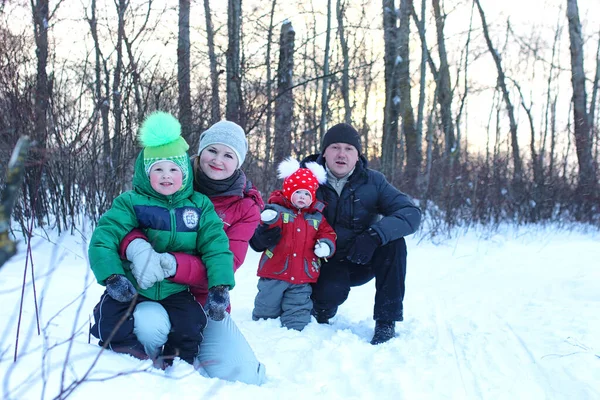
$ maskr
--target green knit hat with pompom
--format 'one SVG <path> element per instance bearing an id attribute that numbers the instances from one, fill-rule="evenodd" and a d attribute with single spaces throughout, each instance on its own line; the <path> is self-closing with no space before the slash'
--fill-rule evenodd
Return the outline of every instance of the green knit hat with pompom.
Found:
<path id="1" fill-rule="evenodd" d="M 166 161 L 170 161 L 174 163 L 181 169 L 183 176 L 183 182 L 186 182 L 188 174 L 189 157 L 187 153 L 189 146 L 185 140 L 181 137 L 181 126 L 178 120 L 172 115 L 166 112 L 158 111 L 148 116 L 142 124 L 138 137 L 141 144 L 144 148 L 143 153 L 144 168 L 148 176 L 151 168 L 156 162 Z"/>

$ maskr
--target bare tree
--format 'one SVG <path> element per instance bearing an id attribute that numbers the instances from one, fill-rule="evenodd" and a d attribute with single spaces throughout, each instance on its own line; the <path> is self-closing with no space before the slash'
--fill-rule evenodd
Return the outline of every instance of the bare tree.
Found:
<path id="1" fill-rule="evenodd" d="M 212 18 L 209 0 L 204 0 L 204 5 L 206 25 L 208 50 L 211 84 L 211 125 L 217 122 L 221 119 L 220 114 L 219 85 L 219 73 L 217 70 L 217 60 L 215 52 L 214 37 L 214 30 L 212 22 Z"/>
<path id="2" fill-rule="evenodd" d="M 30 206 L 32 210 L 38 218 L 42 218 L 43 212 L 43 206 L 40 201 L 36 201 L 37 196 L 33 195 L 38 191 L 41 184 L 44 167 L 45 150 L 47 145 L 48 135 L 47 116 L 49 107 L 50 93 L 50 85 L 47 72 L 48 54 L 48 30 L 50 21 L 49 6 L 49 0 L 37 0 L 31 2 L 37 62 L 36 73 L 36 80 L 34 98 L 34 135 L 33 139 L 39 152 L 37 156 L 42 159 L 29 170 L 27 179 L 31 202 Z"/>
<path id="3" fill-rule="evenodd" d="M 401 64 L 408 61 L 400 58 L 398 52 L 398 39 L 397 16 L 394 0 L 383 0 L 383 18 L 384 40 L 385 88 L 385 98 L 382 143 L 382 171 L 389 179 L 393 181 L 396 170 L 396 152 L 398 140 L 398 129 L 399 109 L 401 100 L 399 89 L 399 69 Z"/>
<path id="4" fill-rule="evenodd" d="M 276 4 L 276 0 L 272 0 L 268 31 L 267 36 L 266 65 L 266 92 L 267 96 L 265 134 L 265 150 L 264 175 L 267 182 L 273 182 L 272 176 L 274 171 L 270 164 L 272 156 L 272 145 L 273 140 L 272 135 L 272 119 L 273 115 L 272 108 L 273 97 L 272 88 L 271 52 L 273 40 L 272 40 L 274 25 L 274 19 Z"/>
<path id="5" fill-rule="evenodd" d="M 481 6 L 479 0 L 474 0 L 478 8 L 481 19 L 483 32 L 490 54 L 491 54 L 496 66 L 498 77 L 498 84 L 501 90 L 508 114 L 511 134 L 511 144 L 513 160 L 515 183 L 519 191 L 523 176 L 523 171 L 518 142 L 517 125 L 514 113 L 514 107 L 512 103 L 506 83 L 506 77 L 502 65 L 500 56 L 498 52 L 493 46 L 489 33 L 484 11 Z"/>
<path id="6" fill-rule="evenodd" d="M 410 38 L 410 22 L 411 10 L 413 7 L 412 0 L 401 0 L 400 5 L 400 25 L 398 33 L 398 56 L 399 92 L 400 98 L 399 111 L 402 118 L 402 130 L 405 138 L 406 148 L 406 162 L 405 175 L 403 180 L 411 191 L 417 190 L 417 180 L 419 175 L 422 160 L 421 147 L 421 137 L 416 129 L 411 97 L 410 56 L 410 50 L 409 46 Z"/>
<path id="7" fill-rule="evenodd" d="M 352 123 L 352 109 L 350 103 L 349 72 L 349 54 L 348 45 L 345 34 L 344 21 L 345 8 L 346 4 L 344 0 L 337 0 L 336 5 L 336 14 L 338 26 L 338 31 L 340 42 L 340 46 L 343 59 L 342 84 L 341 88 L 344 105 L 344 122 L 351 125 Z"/>
<path id="8" fill-rule="evenodd" d="M 178 66 L 177 73 L 178 86 L 179 120 L 181 124 L 182 131 L 182 135 L 188 142 L 192 131 L 191 89 L 190 88 L 191 81 L 190 72 L 190 0 L 179 0 L 179 20 L 178 25 L 179 29 L 177 53 Z"/>
<path id="9" fill-rule="evenodd" d="M 583 61 L 584 57 L 583 50 L 583 40 L 579 15 L 577 0 L 567 0 L 567 17 L 569 25 L 569 29 L 571 60 L 571 78 L 573 89 L 573 117 L 575 144 L 579 167 L 579 175 L 580 195 L 591 195 L 595 190 L 596 184 L 596 180 L 591 148 L 591 135 L 586 100 L 585 75 Z"/>
<path id="10" fill-rule="evenodd" d="M 240 55 L 240 36 L 242 20 L 242 14 L 241 0 L 228 0 L 228 38 L 227 61 L 227 92 L 226 119 L 230 121 L 235 122 L 245 127 L 242 117 L 242 95 L 241 78 Z"/>
<path id="11" fill-rule="evenodd" d="M 440 112 L 442 120 L 442 126 L 445 136 L 445 153 L 451 166 L 453 162 L 453 155 L 457 153 L 457 145 L 454 131 L 453 116 L 451 107 L 453 98 L 449 68 L 444 35 L 445 15 L 442 15 L 439 0 L 432 1 L 436 24 L 438 48 L 438 52 L 440 61 L 439 72 L 437 83 L 438 87 L 438 99 L 440 106 Z"/>
<path id="12" fill-rule="evenodd" d="M 277 91 L 278 95 L 275 104 L 275 130 L 278 134 L 275 136 L 274 153 L 274 161 L 277 166 L 284 158 L 290 155 L 291 149 L 291 126 L 293 115 L 293 110 L 294 102 L 292 90 L 293 69 L 294 63 L 293 59 L 295 32 L 290 21 L 285 21 L 281 27 L 279 62 L 277 76 Z"/>
<path id="13" fill-rule="evenodd" d="M 110 128 L 109 123 L 109 119 L 110 101 L 108 95 L 110 84 L 110 78 L 108 74 L 106 60 L 103 55 L 101 50 L 97 27 L 98 23 L 96 13 L 96 0 L 92 0 L 90 7 L 91 16 L 86 18 L 89 25 L 94 45 L 95 63 L 94 67 L 95 75 L 95 93 L 96 109 L 100 111 L 102 121 L 101 126 L 103 134 L 103 139 L 102 144 L 104 160 L 108 162 L 111 156 Z M 105 83 L 105 89 L 103 95 L 102 86 L 103 79 Z"/>
<path id="14" fill-rule="evenodd" d="M 121 162 L 122 154 L 122 147 L 124 143 L 122 128 L 123 116 L 121 82 L 123 70 L 123 53 L 122 49 L 125 32 L 125 13 L 129 3 L 125 0 L 119 0 L 116 3 L 118 17 L 117 38 L 115 49 L 116 57 L 116 64 L 113 73 L 113 86 L 112 90 L 113 106 L 113 125 L 114 123 L 112 146 L 112 155 L 111 159 L 114 168 L 118 171 L 117 174 L 124 184 L 123 173 Z"/>
<path id="15" fill-rule="evenodd" d="M 331 22 L 331 0 L 327 0 L 327 23 L 326 27 L 325 50 L 323 61 L 323 77 L 321 99 L 321 107 L 320 130 L 320 142 L 322 139 L 326 129 L 328 104 L 327 100 L 328 94 L 328 82 L 329 68 L 330 48 Z"/>

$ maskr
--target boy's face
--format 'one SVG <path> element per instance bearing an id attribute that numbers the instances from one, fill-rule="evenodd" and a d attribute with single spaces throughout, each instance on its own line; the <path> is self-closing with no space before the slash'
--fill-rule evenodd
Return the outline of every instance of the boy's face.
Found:
<path id="1" fill-rule="evenodd" d="M 174 163 L 170 161 L 161 161 L 152 165 L 149 174 L 150 183 L 152 188 L 157 192 L 164 195 L 171 195 L 177 192 L 182 186 L 183 174 L 180 168 Z"/>
<path id="2" fill-rule="evenodd" d="M 220 144 L 212 144 L 205 148 L 201 153 L 199 159 L 201 169 L 208 177 L 214 180 L 223 180 L 231 177 L 236 170 L 238 165 L 238 158 L 234 151 L 228 146 Z"/>
<path id="3" fill-rule="evenodd" d="M 292 195 L 291 200 L 292 204 L 299 209 L 302 209 L 310 206 L 312 202 L 312 197 L 309 191 L 302 189 L 295 191 Z"/>

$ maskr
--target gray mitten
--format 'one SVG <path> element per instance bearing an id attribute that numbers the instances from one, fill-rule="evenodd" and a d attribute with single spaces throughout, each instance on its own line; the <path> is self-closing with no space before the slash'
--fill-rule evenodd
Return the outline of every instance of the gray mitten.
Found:
<path id="1" fill-rule="evenodd" d="M 229 289 L 227 286 L 219 285 L 220 286 L 211 287 L 208 291 L 208 296 L 206 304 L 206 310 L 208 314 L 209 318 L 215 321 L 219 321 L 223 320 L 225 316 L 226 310 L 230 303 Z"/>
<path id="2" fill-rule="evenodd" d="M 157 282 L 161 281 L 165 278 L 163 269 L 161 266 L 161 253 L 157 253 L 147 241 L 138 238 L 133 240 L 128 246 L 126 250 L 126 257 L 131 263 L 131 271 L 141 289 L 146 289 L 152 286 Z"/>
<path id="3" fill-rule="evenodd" d="M 109 296 L 115 300 L 121 302 L 129 302 L 133 299 L 137 292 L 134 287 L 132 283 L 123 275 L 118 275 L 114 274 L 105 279 L 106 290 Z"/>

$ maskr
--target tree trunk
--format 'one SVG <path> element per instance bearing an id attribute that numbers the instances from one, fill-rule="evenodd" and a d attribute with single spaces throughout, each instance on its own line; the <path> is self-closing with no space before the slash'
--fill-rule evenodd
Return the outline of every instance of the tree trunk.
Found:
<path id="1" fill-rule="evenodd" d="M 39 152 L 36 156 L 43 160 L 32 167 L 28 174 L 27 180 L 31 202 L 30 206 L 33 214 L 41 223 L 44 212 L 44 207 L 41 201 L 35 201 L 39 197 L 37 194 L 42 184 L 42 177 L 45 163 L 44 160 L 48 137 L 47 115 L 49 110 L 49 101 L 50 97 L 49 88 L 49 82 L 47 73 L 48 47 L 49 5 L 48 0 L 36 0 L 35 4 L 31 2 L 32 9 L 37 62 L 36 75 L 36 84 L 34 96 L 34 135 L 33 139 Z"/>
<path id="2" fill-rule="evenodd" d="M 179 0 L 179 21 L 178 26 L 179 28 L 177 54 L 177 68 L 178 92 L 179 120 L 182 130 L 182 137 L 189 142 L 192 131 L 191 89 L 190 88 L 191 83 L 190 72 L 190 0 Z"/>
<path id="3" fill-rule="evenodd" d="M 103 140 L 102 144 L 103 158 L 104 162 L 110 162 L 111 150 L 110 142 L 109 119 L 109 109 L 110 107 L 108 93 L 105 97 L 102 92 L 102 82 L 103 78 L 102 74 L 106 62 L 101 52 L 97 28 L 96 5 L 96 0 L 92 0 L 90 7 L 91 7 L 91 16 L 88 20 L 90 27 L 90 31 L 94 42 L 95 58 L 95 64 L 94 68 L 95 72 L 95 87 L 96 109 L 100 111 L 101 117 L 101 127 L 103 134 Z M 105 79 L 109 81 L 109 76 L 105 74 Z"/>
<path id="4" fill-rule="evenodd" d="M 33 9 L 34 32 L 35 36 L 37 63 L 35 98 L 34 103 L 35 117 L 34 121 L 35 125 L 35 135 L 34 139 L 41 148 L 46 148 L 47 132 L 47 115 L 49 104 L 48 77 L 46 69 L 48 57 L 48 37 L 49 15 L 49 4 L 48 0 L 37 0 Z"/>
<path id="5" fill-rule="evenodd" d="M 423 132 L 423 123 L 424 115 L 425 97 L 427 66 L 427 61 L 429 57 L 429 54 L 426 42 L 427 41 L 421 40 L 421 54 L 419 87 L 419 97 L 418 106 L 416 127 L 418 138 L 418 148 L 420 153 L 422 153 L 422 146 L 421 144 Z M 425 25 L 426 1 L 421 1 L 421 20 L 415 19 L 419 31 L 425 31 Z M 415 18 L 417 14 L 413 14 L 414 10 L 414 4 L 411 8 L 411 13 Z"/>
<path id="6" fill-rule="evenodd" d="M 326 38 L 323 68 L 323 77 L 321 99 L 321 108 L 320 131 L 320 141 L 322 141 L 324 135 L 326 130 L 328 104 L 327 100 L 328 88 L 329 65 L 330 49 L 331 21 L 331 0 L 327 0 L 327 15 Z"/>
<path id="7" fill-rule="evenodd" d="M 573 90 L 573 105 L 574 117 L 573 122 L 574 128 L 575 144 L 579 167 L 579 179 L 580 195 L 586 196 L 593 193 L 596 185 L 594 168 L 591 147 L 591 135 L 586 102 L 585 75 L 583 62 L 584 58 L 583 53 L 583 40 L 577 2 L 576 0 L 567 0 L 567 17 L 569 25 L 570 48 L 571 58 L 571 78 Z"/>
<path id="8" fill-rule="evenodd" d="M 210 68 L 211 88 L 211 125 L 217 122 L 221 119 L 220 112 L 219 87 L 219 74 L 217 70 L 217 60 L 214 45 L 214 30 L 212 22 L 212 18 L 209 0 L 204 0 L 204 5 L 206 25 L 208 50 Z"/>
<path id="9" fill-rule="evenodd" d="M 455 137 L 452 111 L 451 107 L 452 103 L 452 90 L 444 35 L 445 15 L 442 17 L 439 0 L 432 0 L 436 25 L 438 46 L 438 50 L 440 61 L 439 72 L 437 85 L 439 86 L 438 93 L 438 98 L 440 106 L 440 111 L 445 139 L 445 154 L 451 166 L 457 150 L 457 145 Z"/>
<path id="10" fill-rule="evenodd" d="M 244 128 L 242 120 L 242 104 L 241 81 L 240 52 L 240 36 L 242 19 L 241 10 L 241 0 L 229 0 L 228 5 L 228 38 L 227 61 L 227 92 L 226 119 L 239 124 Z"/>
<path id="11" fill-rule="evenodd" d="M 263 165 L 264 169 L 263 175 L 268 188 L 267 192 L 271 192 L 276 182 L 274 178 L 275 170 L 271 165 L 272 157 L 273 140 L 272 135 L 272 120 L 273 116 L 272 107 L 273 100 L 272 85 L 271 52 L 273 41 L 272 39 L 274 26 L 274 16 L 276 5 L 276 0 L 272 0 L 269 27 L 267 35 L 266 66 L 266 88 L 267 96 L 265 134 L 265 141 L 264 145 L 265 153 L 265 157 Z"/>
<path id="12" fill-rule="evenodd" d="M 277 97 L 275 103 L 275 129 L 274 160 L 276 166 L 286 157 L 291 156 L 292 122 L 294 101 L 292 92 L 293 68 L 294 63 L 293 59 L 294 49 L 295 32 L 290 21 L 285 21 L 282 26 L 280 37 L 280 45 L 279 62 L 277 74 Z"/>
<path id="13" fill-rule="evenodd" d="M 112 142 L 112 159 L 113 165 L 117 171 L 118 181 L 125 185 L 126 179 L 124 179 L 123 166 L 121 163 L 123 142 L 122 127 L 122 116 L 123 112 L 122 105 L 121 80 L 121 76 L 123 68 L 123 56 L 122 47 L 124 35 L 125 13 L 128 3 L 126 0 L 118 0 L 117 8 L 118 22 L 118 27 L 117 40 L 115 48 L 116 56 L 116 63 L 113 75 L 113 85 L 112 90 L 113 104 L 114 130 Z"/>
<path id="14" fill-rule="evenodd" d="M 336 5 L 336 13 L 338 25 L 338 30 L 343 61 L 343 66 L 341 86 L 343 100 L 344 102 L 344 122 L 352 126 L 352 108 L 350 104 L 349 72 L 349 54 L 347 41 L 345 35 L 344 24 L 345 2 L 342 0 L 337 0 Z"/>
<path id="15" fill-rule="evenodd" d="M 484 12 L 480 4 L 480 0 L 475 0 L 482 22 L 482 27 L 486 43 L 496 65 L 498 77 L 498 84 L 502 92 L 509 119 L 511 138 L 511 145 L 513 158 L 514 172 L 514 178 L 516 190 L 520 193 L 523 178 L 522 173 L 523 169 L 519 150 L 516 120 L 514 114 L 514 108 L 510 98 L 506 83 L 506 79 L 501 62 L 500 56 L 494 48 L 490 38 Z"/>
<path id="16" fill-rule="evenodd" d="M 422 159 L 421 148 L 421 141 L 419 133 L 416 129 L 411 97 L 410 56 L 410 50 L 409 46 L 410 32 L 411 9 L 413 8 L 413 0 L 401 0 L 400 7 L 400 27 L 398 33 L 398 56 L 399 64 L 397 65 L 399 78 L 399 93 L 400 97 L 399 112 L 402 117 L 402 130 L 404 134 L 406 145 L 406 162 L 405 175 L 403 181 L 407 186 L 406 190 L 410 190 L 413 194 L 417 189 L 417 181 L 420 171 Z"/>
<path id="17" fill-rule="evenodd" d="M 591 136 L 595 130 L 595 114 L 597 103 L 597 97 L 598 91 L 600 84 L 600 35 L 599 35 L 597 48 L 596 59 L 596 70 L 594 79 L 592 87 L 592 94 L 590 103 L 589 108 L 589 123 L 588 123 Z M 593 143 L 593 135 L 591 139 Z"/>
<path id="18" fill-rule="evenodd" d="M 385 72 L 385 98 L 382 143 L 382 167 L 381 171 L 389 180 L 393 181 L 396 170 L 396 153 L 398 138 L 398 124 L 400 104 L 401 101 L 399 89 L 399 70 L 402 64 L 409 60 L 400 59 L 398 52 L 398 29 L 396 23 L 397 17 L 394 0 L 383 0 L 384 56 Z"/>

